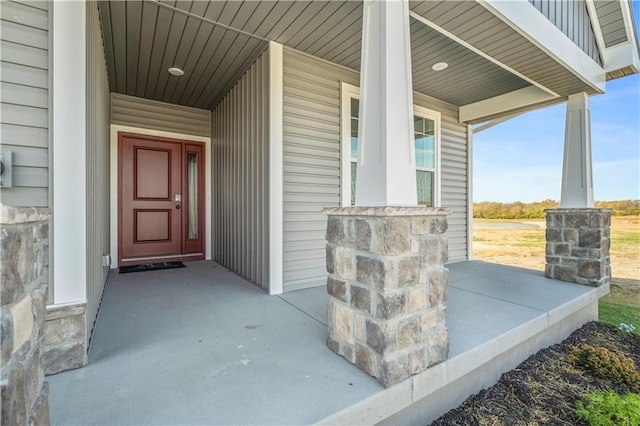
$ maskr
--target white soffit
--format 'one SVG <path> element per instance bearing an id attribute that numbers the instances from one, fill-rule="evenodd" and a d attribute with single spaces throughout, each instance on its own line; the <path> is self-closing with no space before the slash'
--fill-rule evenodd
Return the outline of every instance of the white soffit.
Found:
<path id="1" fill-rule="evenodd" d="M 539 103 L 553 100 L 558 98 L 534 86 L 530 86 L 512 92 L 470 104 L 464 105 L 459 108 L 459 121 L 466 123 L 476 122 L 490 117 L 503 114 Z"/>
<path id="2" fill-rule="evenodd" d="M 490 0 L 477 0 L 479 4 L 508 24 L 522 35 L 548 54 L 597 92 L 605 93 L 606 74 L 603 68 L 584 52 L 567 37 L 550 21 L 543 15 L 530 3 L 526 0 L 512 1 Z"/>
<path id="3" fill-rule="evenodd" d="M 487 60 L 526 81 L 552 96 L 559 96 L 557 93 L 512 68 L 480 50 L 476 48 L 472 45 L 424 17 L 415 12 L 410 11 L 410 16 L 447 37 L 457 43 L 472 51 Z"/>

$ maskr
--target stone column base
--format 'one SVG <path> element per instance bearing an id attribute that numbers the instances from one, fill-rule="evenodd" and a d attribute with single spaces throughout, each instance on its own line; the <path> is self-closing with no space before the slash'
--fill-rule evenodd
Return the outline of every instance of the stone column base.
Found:
<path id="1" fill-rule="evenodd" d="M 594 286 L 599 286 L 610 283 L 611 278 L 610 255 L 610 237 L 611 209 L 581 208 L 563 209 L 546 209 L 546 256 L 545 277 Z"/>
<path id="2" fill-rule="evenodd" d="M 49 375 L 68 370 L 80 368 L 87 364 L 86 313 L 86 303 L 68 306 L 51 306 L 47 307 L 44 329 L 43 361 L 45 370 L 45 374 Z"/>
<path id="3" fill-rule="evenodd" d="M 44 379 L 44 371 L 42 361 L 43 326 L 47 291 L 49 209 L 6 206 L 0 204 L 0 226 L 2 230 L 0 237 L 0 330 L 1 364 L 0 391 L 1 397 L 0 424 L 7 425 L 49 424 L 48 409 L 48 387 Z"/>
<path id="4" fill-rule="evenodd" d="M 325 209 L 324 213 L 328 215 L 326 256 L 328 273 L 327 286 L 329 296 L 328 309 L 329 347 L 386 386 L 393 385 L 425 370 L 432 365 L 446 360 L 448 353 L 448 333 L 445 323 L 445 303 L 448 291 L 448 271 L 444 266 L 448 256 L 445 234 L 449 209 L 418 207 L 350 207 Z"/>

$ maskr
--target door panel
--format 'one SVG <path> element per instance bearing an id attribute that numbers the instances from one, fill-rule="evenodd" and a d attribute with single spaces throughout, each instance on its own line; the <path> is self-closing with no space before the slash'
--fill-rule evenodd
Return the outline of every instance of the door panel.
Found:
<path id="1" fill-rule="evenodd" d="M 136 176 L 135 195 L 135 199 L 144 199 L 169 200 L 171 189 L 171 174 L 169 170 L 171 163 L 170 153 L 166 151 L 151 150 L 138 146 L 134 148 L 135 164 L 134 172 Z"/>
<path id="2" fill-rule="evenodd" d="M 182 254 L 182 221 L 181 202 L 175 199 L 180 196 L 182 189 L 181 168 L 182 144 L 176 143 L 138 138 L 133 135 L 121 135 L 119 148 L 120 162 L 120 227 L 119 231 L 120 261 L 126 261 L 131 258 L 165 255 L 169 256 Z"/>

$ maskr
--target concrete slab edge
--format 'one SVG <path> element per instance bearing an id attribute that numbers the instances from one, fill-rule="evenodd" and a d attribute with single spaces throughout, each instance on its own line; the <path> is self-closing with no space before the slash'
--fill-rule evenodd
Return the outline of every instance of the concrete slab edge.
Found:
<path id="1" fill-rule="evenodd" d="M 597 319 L 597 300 L 609 289 L 595 288 L 588 292 L 532 319 L 464 353 L 447 360 L 404 382 L 386 389 L 370 397 L 325 418 L 316 423 L 320 425 L 345 424 L 359 425 L 379 423 L 419 402 L 437 395 L 438 391 L 458 383 L 463 387 L 467 386 L 467 375 L 476 375 L 485 372 L 491 377 L 489 381 L 476 382 L 469 393 L 460 389 L 465 395 L 462 399 L 495 382 L 501 374 L 513 368 L 529 356 L 539 350 L 563 339 L 574 329 L 590 320 Z M 505 353 L 517 354 L 501 362 L 495 360 L 502 358 Z M 569 321 L 573 316 L 578 316 L 578 321 Z M 432 401 L 434 406 L 438 406 L 437 397 Z M 563 320 L 568 322 L 568 327 L 562 327 Z M 553 333 L 554 329 L 563 329 L 560 333 Z M 451 408 L 447 408 L 438 415 L 443 414 Z M 430 412 L 440 411 L 431 407 Z M 498 365 L 490 365 L 494 360 Z M 588 318 L 582 322 L 582 317 Z M 583 311 L 588 313 L 579 315 Z M 484 386 L 477 387 L 478 383 Z"/>

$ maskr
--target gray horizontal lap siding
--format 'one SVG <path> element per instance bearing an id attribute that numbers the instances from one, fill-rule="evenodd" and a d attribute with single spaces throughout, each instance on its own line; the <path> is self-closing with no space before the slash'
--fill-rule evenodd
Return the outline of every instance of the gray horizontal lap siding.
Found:
<path id="1" fill-rule="evenodd" d="M 320 212 L 324 207 L 339 206 L 340 199 L 340 82 L 359 85 L 359 73 L 323 61 L 290 49 L 284 49 L 284 137 L 283 141 L 284 167 L 283 185 L 284 195 L 284 291 L 324 285 L 326 281 L 325 250 L 326 217 Z M 441 112 L 442 116 L 442 144 L 441 151 L 442 205 L 453 208 L 448 234 L 451 261 L 467 260 L 467 159 L 466 126 L 458 124 L 458 107 L 415 93 L 414 102 L 418 105 Z"/>
<path id="2" fill-rule="evenodd" d="M 120 94 L 111 93 L 111 124 L 129 126 L 153 130 L 199 136 L 209 137 L 211 132 L 210 125 L 210 111 L 187 107 Z"/>
<path id="3" fill-rule="evenodd" d="M 602 63 L 587 8 L 584 0 L 567 1 L 555 0 L 529 0 L 537 9 L 581 49 L 595 61 L 600 64 Z M 595 1 L 596 5 L 605 2 Z M 617 3 L 616 0 L 610 3 Z"/>
<path id="4" fill-rule="evenodd" d="M 32 206 L 45 207 L 49 205 L 49 19 L 48 6 L 47 2 L 25 3 L 2 1 L 0 5 L 0 16 L 2 28 L 0 35 L 0 143 L 4 149 L 12 150 L 13 166 L 13 187 L 0 189 L 0 198 L 3 204 L 19 206 Z"/>
<path id="5" fill-rule="evenodd" d="M 269 58 L 266 51 L 222 99 L 212 112 L 213 198 L 213 257 L 217 262 L 249 280 L 263 287 L 267 287 L 269 270 L 268 233 L 268 189 L 268 160 Z"/>

